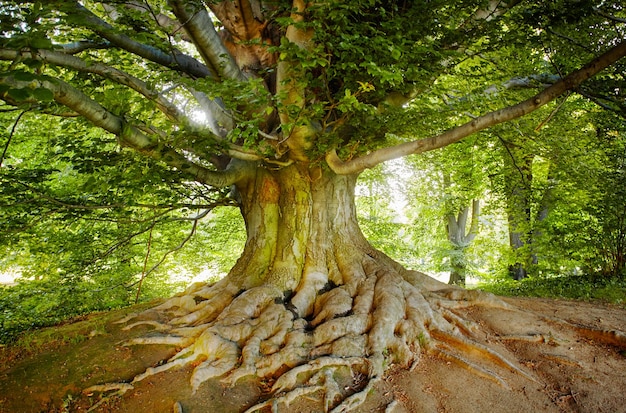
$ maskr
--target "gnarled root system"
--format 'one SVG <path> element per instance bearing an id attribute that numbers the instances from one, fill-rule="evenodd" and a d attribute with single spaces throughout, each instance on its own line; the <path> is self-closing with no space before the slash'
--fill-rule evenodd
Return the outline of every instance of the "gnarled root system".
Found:
<path id="1" fill-rule="evenodd" d="M 271 390 L 266 399 L 248 408 L 246 413 L 271 408 L 273 412 L 302 396 L 311 395 L 322 400 L 326 411 L 341 412 L 354 410 L 365 400 L 370 390 L 392 363 L 409 367 L 419 362 L 420 355 L 426 352 L 462 366 L 480 376 L 507 387 L 507 375 L 512 374 L 537 382 L 536 378 L 522 366 L 485 342 L 484 335 L 476 324 L 460 315 L 459 308 L 477 305 L 512 310 L 509 305 L 491 294 L 446 286 L 418 273 L 382 266 L 373 260 L 363 265 L 360 274 L 341 285 L 326 284 L 319 290 L 320 281 L 315 274 L 304 277 L 295 294 L 290 295 L 269 285 L 257 286 L 241 292 L 226 279 L 212 285 L 197 285 L 148 312 L 167 313 L 169 321 L 162 323 L 142 319 L 142 313 L 120 321 L 126 323 L 135 318 L 126 328 L 147 324 L 155 328 L 152 336 L 130 340 L 126 345 L 158 343 L 174 344 L 182 348 L 174 357 L 157 367 L 149 369 L 134 378 L 133 383 L 166 370 L 191 363 L 196 366 L 191 377 L 191 386 L 194 392 L 208 379 L 220 377 L 223 382 L 232 385 L 245 376 L 256 376 L 271 384 Z M 501 336 L 500 341 L 520 340 L 542 342 L 545 336 Z M 351 375 L 354 381 L 351 386 L 340 385 L 335 377 Z M 613 340 L 620 335 L 606 333 Z"/>

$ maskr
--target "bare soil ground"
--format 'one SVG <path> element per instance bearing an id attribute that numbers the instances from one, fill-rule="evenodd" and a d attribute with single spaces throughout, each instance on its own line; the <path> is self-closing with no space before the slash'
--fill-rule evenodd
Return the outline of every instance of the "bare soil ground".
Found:
<path id="1" fill-rule="evenodd" d="M 602 304 L 558 300 L 506 298 L 517 310 L 505 310 L 473 306 L 459 311 L 460 315 L 480 324 L 483 343 L 513 361 L 536 380 L 531 380 L 516 373 L 498 371 L 506 383 L 499 383 L 468 370 L 457 363 L 427 354 L 411 370 L 392 365 L 385 378 L 375 387 L 359 410 L 363 412 L 461 412 L 465 413 L 480 412 L 626 412 L 626 348 L 618 342 L 611 343 L 612 334 L 592 335 L 589 329 L 626 331 L 626 309 Z M 134 309 L 89 316 L 83 320 L 45 330 L 34 335 L 32 346 L 0 347 L 0 412 L 86 412 L 101 400 L 101 393 L 82 391 L 95 384 L 129 381 L 147 368 L 157 366 L 177 351 L 175 347 L 160 345 L 123 346 L 122 341 L 150 333 L 150 326 L 144 326 L 128 331 L 114 322 Z M 110 397 L 91 411 L 97 412 L 172 413 L 177 405 L 183 412 L 240 413 L 267 396 L 268 383 L 256 380 L 243 380 L 234 387 L 226 387 L 217 380 L 206 382 L 192 395 L 189 383 L 193 365 L 153 375 L 135 384 L 134 388 L 121 396 Z M 323 412 L 322 402 L 314 395 L 309 398 L 300 398 L 287 407 L 279 405 L 279 412 Z M 347 373 L 343 385 L 352 386 L 352 378 Z"/>

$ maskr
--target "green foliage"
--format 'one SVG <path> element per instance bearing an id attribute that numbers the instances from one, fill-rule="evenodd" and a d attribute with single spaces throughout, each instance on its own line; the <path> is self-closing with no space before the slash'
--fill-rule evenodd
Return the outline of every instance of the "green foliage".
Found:
<path id="1" fill-rule="evenodd" d="M 125 306 L 131 303 L 130 292 L 122 292 L 99 287 L 90 282 L 84 283 L 68 282 L 58 277 L 50 277 L 45 280 L 25 282 L 11 287 L 0 287 L 0 343 L 7 343 L 15 339 L 21 333 L 27 330 L 53 325 L 72 317 L 95 311 L 108 310 Z"/>
<path id="2" fill-rule="evenodd" d="M 410 227 L 402 221 L 402 207 L 403 196 L 401 188 L 392 186 L 394 182 L 390 179 L 394 172 L 389 167 L 378 167 L 363 173 L 360 177 L 356 200 L 357 214 L 360 226 L 365 236 L 374 247 L 409 267 L 415 267 L 419 259 L 421 251 L 419 251 L 412 246 L 410 240 Z"/>
<path id="3" fill-rule="evenodd" d="M 0 321 L 3 341 L 9 340 L 22 330 L 58 323 L 64 319 L 89 312 L 121 307 L 134 303 L 141 284 L 140 302 L 169 294 L 187 284 L 189 276 L 180 276 L 173 280 L 171 274 L 198 274 L 214 261 L 214 274 L 223 274 L 234 262 L 236 251 L 241 250 L 245 236 L 242 223 L 237 211 L 216 211 L 198 224 L 193 224 L 216 206 L 230 204 L 227 193 L 185 181 L 183 174 L 166 169 L 157 163 L 127 151 L 121 151 L 100 132 L 85 128 L 81 123 L 41 117 L 27 113 L 16 126 L 0 170 L 0 271 L 15 270 L 24 277 L 18 285 L 0 289 Z M 204 246 L 211 239 L 219 240 L 211 247 Z M 6 119 L 15 114 L 9 112 L 0 115 Z M 189 248 L 179 249 L 188 242 Z"/>
<path id="4" fill-rule="evenodd" d="M 74 253 L 48 253 L 49 245 L 27 251 L 28 261 L 18 252 L 14 251 L 1 262 L 0 268 L 21 268 L 25 277 L 19 280 L 16 286 L 0 286 L 0 343 L 6 343 L 16 339 L 22 332 L 45 326 L 55 325 L 66 319 L 88 313 L 124 307 L 136 302 L 138 282 L 142 269 L 142 261 L 146 245 L 136 240 L 120 250 L 120 256 L 109 257 L 108 267 L 86 269 L 74 261 L 79 255 L 93 252 L 94 243 L 71 234 L 64 239 L 72 245 L 64 245 Z M 140 302 L 145 302 L 180 291 L 186 287 L 191 279 L 206 280 L 223 276 L 233 265 L 245 241 L 245 233 L 239 212 L 232 208 L 221 208 L 209 216 L 199 227 L 196 234 L 182 251 L 178 251 L 145 279 L 141 291 Z M 167 234 L 163 233 L 151 252 L 155 256 L 149 260 L 148 268 L 156 264 L 167 252 Z M 200 273 L 205 274 L 203 279 L 197 278 Z M 178 235 L 181 239 L 186 236 L 184 232 Z"/>
<path id="5" fill-rule="evenodd" d="M 594 275 L 577 275 L 565 274 L 560 276 L 545 278 L 527 278 L 520 281 L 508 279 L 501 279 L 496 282 L 479 284 L 475 287 L 498 295 L 532 297 L 591 300 L 598 300 L 626 306 L 626 280 L 623 276 L 610 278 Z"/>
<path id="6" fill-rule="evenodd" d="M 596 253 L 594 257 L 590 259 L 590 267 L 595 269 L 607 275 L 626 276 L 626 206 L 625 202 L 626 196 L 626 122 L 622 119 L 613 117 L 608 119 L 596 126 L 604 161 L 596 176 L 596 182 L 595 193 L 597 197 L 595 202 L 587 204 L 583 211 L 588 213 L 596 231 L 592 232 L 589 238 Z"/>

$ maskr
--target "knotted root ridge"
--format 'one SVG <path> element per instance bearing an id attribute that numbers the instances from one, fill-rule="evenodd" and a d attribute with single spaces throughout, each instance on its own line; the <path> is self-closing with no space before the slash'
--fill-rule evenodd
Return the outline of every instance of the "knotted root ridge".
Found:
<path id="1" fill-rule="evenodd" d="M 96 410 L 99 406 L 103 404 L 110 399 L 117 396 L 122 396 L 128 391 L 133 389 L 132 384 L 128 383 L 109 383 L 107 384 L 97 385 L 91 386 L 83 390 L 83 393 L 89 395 L 96 392 L 101 394 L 99 401 L 94 404 L 91 408 L 87 410 L 87 413 Z M 104 394 L 109 393 L 106 395 Z"/>
<path id="2" fill-rule="evenodd" d="M 249 413 L 269 408 L 274 412 L 299 397 L 307 395 L 322 401 L 325 411 L 340 412 L 353 411 L 364 402 L 368 394 L 392 364 L 408 367 L 416 365 L 424 352 L 455 362 L 476 374 L 507 387 L 506 374 L 514 374 L 536 381 L 523 367 L 482 343 L 478 336 L 479 326 L 459 314 L 458 309 L 478 304 L 506 309 L 510 306 L 491 294 L 448 287 L 412 273 L 366 263 L 338 286 L 331 282 L 319 283 L 325 278 L 316 273 L 304 277 L 294 294 L 286 293 L 268 284 L 241 291 L 226 278 L 213 285 L 194 285 L 181 294 L 146 312 L 121 320 L 130 328 L 145 324 L 154 328 L 151 335 L 127 341 L 125 346 L 160 343 L 176 345 L 183 348 L 161 366 L 148 369 L 133 379 L 134 383 L 169 369 L 194 363 L 195 367 L 191 376 L 191 386 L 194 393 L 207 380 L 217 378 L 231 386 L 247 376 L 257 377 L 272 385 L 267 398 L 244 411 Z M 141 319 L 150 312 L 168 316 L 166 322 Z M 350 378 L 352 385 L 341 384 L 339 378 Z"/>

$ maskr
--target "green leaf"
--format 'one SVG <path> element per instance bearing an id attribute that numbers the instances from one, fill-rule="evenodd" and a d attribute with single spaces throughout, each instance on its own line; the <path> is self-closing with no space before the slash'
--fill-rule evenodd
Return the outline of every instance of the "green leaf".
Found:
<path id="1" fill-rule="evenodd" d="M 37 100 L 46 102 L 47 101 L 51 101 L 55 98 L 54 97 L 53 93 L 49 90 L 44 88 L 37 88 L 32 91 L 32 94 Z"/>
<path id="2" fill-rule="evenodd" d="M 36 49 L 52 49 L 53 45 L 50 39 L 41 37 L 38 37 L 33 39 L 29 42 L 31 46 L 32 47 Z"/>
<path id="3" fill-rule="evenodd" d="M 21 71 L 16 71 L 12 73 L 12 74 L 15 80 L 20 81 L 31 81 L 37 79 L 36 75 L 33 74 L 29 72 Z"/>
<path id="4" fill-rule="evenodd" d="M 23 88 L 21 89 L 9 89 L 7 93 L 9 97 L 17 101 L 23 101 L 28 99 L 31 95 L 30 90 L 28 89 Z"/>

